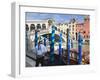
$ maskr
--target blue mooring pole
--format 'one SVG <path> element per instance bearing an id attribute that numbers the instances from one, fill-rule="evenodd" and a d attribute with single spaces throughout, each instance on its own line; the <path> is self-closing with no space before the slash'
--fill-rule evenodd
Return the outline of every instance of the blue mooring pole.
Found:
<path id="1" fill-rule="evenodd" d="M 35 31 L 35 48 L 38 44 L 38 33 L 39 32 Z"/>
<path id="2" fill-rule="evenodd" d="M 28 51 L 28 31 L 26 31 L 26 51 Z"/>
<path id="3" fill-rule="evenodd" d="M 55 28 L 56 27 L 52 26 L 51 38 L 50 51 L 50 61 L 52 65 L 54 62 L 54 48 L 55 36 Z"/>
<path id="4" fill-rule="evenodd" d="M 67 56 L 68 60 L 68 64 L 70 64 L 70 40 L 69 29 L 67 29 L 67 50 L 68 58 Z"/>
<path id="5" fill-rule="evenodd" d="M 82 49 L 83 39 L 80 33 L 78 33 L 78 64 L 81 64 L 82 62 Z"/>
<path id="6" fill-rule="evenodd" d="M 61 64 L 61 60 L 62 50 L 62 32 L 60 32 L 60 33 L 59 37 L 60 35 L 59 43 L 59 61 Z"/>
<path id="7" fill-rule="evenodd" d="M 73 48 L 73 40 L 71 40 L 71 48 Z"/>
<path id="8" fill-rule="evenodd" d="M 46 38 L 44 36 L 44 44 L 46 47 Z"/>

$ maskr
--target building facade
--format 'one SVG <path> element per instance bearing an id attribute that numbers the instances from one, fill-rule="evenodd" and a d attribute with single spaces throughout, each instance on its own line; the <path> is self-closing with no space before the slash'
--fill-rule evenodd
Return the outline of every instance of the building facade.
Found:
<path id="1" fill-rule="evenodd" d="M 90 36 L 90 30 L 89 32 L 90 28 L 90 21 L 89 16 L 85 16 L 84 19 L 83 23 L 82 21 L 81 23 L 76 21 L 75 18 L 71 19 L 70 22 L 66 23 L 58 23 L 53 25 L 55 25 L 55 29 L 59 32 L 62 32 L 65 36 L 67 34 L 67 30 L 68 28 L 70 32 L 70 36 L 72 40 L 77 40 L 78 38 L 78 33 L 80 32 L 85 40 L 89 40 Z M 51 21 L 53 20 L 27 20 L 26 23 L 26 30 L 30 31 L 28 32 L 32 32 L 36 29 L 45 30 L 47 29 L 50 30 L 51 28 L 50 24 L 54 23 Z"/>
<path id="2" fill-rule="evenodd" d="M 48 24 L 48 20 L 27 20 L 26 23 L 26 29 L 30 31 L 34 31 L 36 29 L 42 29 L 43 30 L 47 28 Z"/>
<path id="3" fill-rule="evenodd" d="M 76 32 L 79 33 L 79 31 L 82 35 L 84 40 L 89 40 L 90 38 L 90 21 L 89 16 L 85 16 L 84 21 L 83 23 L 77 23 L 76 26 Z"/>
<path id="4" fill-rule="evenodd" d="M 72 19 L 71 20 L 68 25 L 70 33 L 70 36 L 72 40 L 76 40 L 76 25 L 77 23 L 75 19 L 74 18 Z"/>
<path id="5" fill-rule="evenodd" d="M 62 32 L 62 33 L 66 35 L 67 34 L 67 30 L 68 28 L 70 32 L 70 36 L 72 40 L 76 40 L 76 25 L 77 23 L 75 19 L 74 18 L 69 21 L 71 22 L 66 23 L 62 23 L 56 24 L 57 28 L 57 30 Z"/>

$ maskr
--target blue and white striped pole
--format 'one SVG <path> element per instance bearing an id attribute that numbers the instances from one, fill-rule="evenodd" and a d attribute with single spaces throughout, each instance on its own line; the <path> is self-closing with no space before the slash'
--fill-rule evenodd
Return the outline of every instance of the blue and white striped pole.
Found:
<path id="1" fill-rule="evenodd" d="M 71 40 L 71 48 L 73 48 L 73 40 Z"/>
<path id="2" fill-rule="evenodd" d="M 83 39 L 80 33 L 78 33 L 78 64 L 81 64 L 82 62 L 82 49 Z"/>
<path id="3" fill-rule="evenodd" d="M 59 57 L 62 53 L 62 32 L 60 32 L 60 36 L 59 43 Z"/>
<path id="4" fill-rule="evenodd" d="M 28 51 L 28 31 L 26 31 L 26 51 Z"/>
<path id="5" fill-rule="evenodd" d="M 61 64 L 61 60 L 62 50 L 62 32 L 61 31 L 59 37 L 60 35 L 59 43 L 59 60 Z"/>
<path id="6" fill-rule="evenodd" d="M 35 31 L 35 48 L 38 44 L 38 33 L 39 32 Z"/>
<path id="7" fill-rule="evenodd" d="M 68 58 L 67 56 L 68 60 L 68 64 L 70 64 L 70 40 L 69 29 L 67 29 L 67 50 Z"/>
<path id="8" fill-rule="evenodd" d="M 44 44 L 46 47 L 46 38 L 44 36 Z"/>
<path id="9" fill-rule="evenodd" d="M 51 38 L 50 51 L 50 61 L 53 65 L 54 61 L 54 48 L 55 36 L 55 27 L 53 25 L 52 28 Z"/>

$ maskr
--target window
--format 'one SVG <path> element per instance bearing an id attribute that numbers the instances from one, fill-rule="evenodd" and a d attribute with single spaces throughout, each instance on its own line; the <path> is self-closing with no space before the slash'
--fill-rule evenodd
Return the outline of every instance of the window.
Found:
<path id="1" fill-rule="evenodd" d="M 87 31 L 83 31 L 83 34 L 87 33 L 85 32 Z"/>
<path id="2" fill-rule="evenodd" d="M 85 39 L 85 34 L 84 37 Z"/>
<path id="3" fill-rule="evenodd" d="M 42 29 L 45 30 L 46 28 L 46 24 L 42 24 Z"/>
<path id="4" fill-rule="evenodd" d="M 72 27 L 74 28 L 74 24 Z"/>
<path id="5" fill-rule="evenodd" d="M 55 27 L 55 30 L 57 30 L 57 27 Z"/>
<path id="6" fill-rule="evenodd" d="M 31 24 L 30 28 L 31 32 L 33 30 L 35 30 L 35 25 L 33 24 Z"/>
<path id="7" fill-rule="evenodd" d="M 37 29 L 41 29 L 41 25 L 39 24 L 37 24 Z"/>
<path id="8" fill-rule="evenodd" d="M 60 29 L 57 30 L 60 32 Z"/>
<path id="9" fill-rule="evenodd" d="M 88 38 L 89 38 L 88 34 L 87 37 Z"/>
<path id="10" fill-rule="evenodd" d="M 73 39 L 74 40 L 75 40 L 74 36 Z"/>
<path id="11" fill-rule="evenodd" d="M 28 24 L 26 24 L 26 31 L 30 30 L 29 29 Z"/>

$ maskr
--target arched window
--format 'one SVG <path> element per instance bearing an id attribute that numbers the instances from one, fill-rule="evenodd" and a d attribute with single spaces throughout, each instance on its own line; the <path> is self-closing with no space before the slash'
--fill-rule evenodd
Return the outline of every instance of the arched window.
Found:
<path id="1" fill-rule="evenodd" d="M 73 35 L 73 40 L 75 40 L 74 36 Z"/>
<path id="2" fill-rule="evenodd" d="M 39 24 L 37 24 L 37 29 L 41 29 L 41 25 Z"/>
<path id="3" fill-rule="evenodd" d="M 60 32 L 60 29 L 57 30 Z"/>
<path id="4" fill-rule="evenodd" d="M 57 27 L 55 27 L 55 30 L 57 30 Z"/>
<path id="5" fill-rule="evenodd" d="M 33 30 L 35 30 L 35 25 L 33 24 L 31 24 L 30 28 L 31 32 Z"/>
<path id="6" fill-rule="evenodd" d="M 45 30 L 46 28 L 46 24 L 42 24 L 42 29 Z"/>
<path id="7" fill-rule="evenodd" d="M 78 33 L 76 31 L 76 40 L 78 40 Z"/>
<path id="8" fill-rule="evenodd" d="M 88 38 L 89 38 L 88 34 L 87 37 Z"/>
<path id="9" fill-rule="evenodd" d="M 85 32 L 87 31 L 83 31 L 83 34 L 87 33 Z"/>
<path id="10" fill-rule="evenodd" d="M 26 24 L 26 31 L 30 30 L 29 29 L 28 24 Z"/>
<path id="11" fill-rule="evenodd" d="M 63 30 L 60 31 L 63 33 Z"/>
<path id="12" fill-rule="evenodd" d="M 85 34 L 84 37 L 85 38 L 86 38 Z"/>

